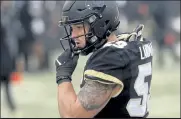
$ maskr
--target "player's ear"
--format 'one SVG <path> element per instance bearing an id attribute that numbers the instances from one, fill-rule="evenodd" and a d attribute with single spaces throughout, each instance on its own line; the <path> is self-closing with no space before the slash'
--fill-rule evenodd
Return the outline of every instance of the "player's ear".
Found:
<path id="1" fill-rule="evenodd" d="M 90 25 L 86 22 L 84 22 L 85 31 L 88 33 L 90 28 Z"/>

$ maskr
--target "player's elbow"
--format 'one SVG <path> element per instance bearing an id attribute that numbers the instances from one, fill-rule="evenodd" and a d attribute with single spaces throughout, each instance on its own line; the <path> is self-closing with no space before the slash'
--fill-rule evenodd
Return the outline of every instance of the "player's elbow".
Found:
<path id="1" fill-rule="evenodd" d="M 65 107 L 64 108 L 60 110 L 59 108 L 59 113 L 61 118 L 77 118 L 77 116 L 76 109 L 73 107 L 69 108 Z"/>
<path id="2" fill-rule="evenodd" d="M 75 116 L 69 111 L 62 111 L 64 112 L 59 112 L 61 118 L 75 118 Z"/>
<path id="3" fill-rule="evenodd" d="M 61 115 L 61 118 L 75 118 L 75 117 L 69 114 L 65 114 Z"/>
<path id="4" fill-rule="evenodd" d="M 72 111 L 71 110 L 71 109 L 66 108 L 68 107 L 62 107 L 60 108 L 59 106 L 59 114 L 61 118 L 74 118 L 75 117 Z"/>
<path id="5" fill-rule="evenodd" d="M 91 116 L 87 114 L 88 115 L 82 114 L 81 115 L 74 113 L 76 114 L 64 114 L 60 117 L 63 118 L 93 118 L 95 116 Z"/>
<path id="6" fill-rule="evenodd" d="M 94 118 L 92 117 L 96 114 L 92 113 L 89 113 L 83 109 L 83 108 L 78 105 L 74 106 L 72 106 L 72 108 L 68 110 L 64 110 L 66 109 L 62 110 L 62 112 L 60 112 L 60 117 L 63 118 Z"/>
<path id="7" fill-rule="evenodd" d="M 80 118 L 81 116 L 74 113 L 75 114 L 69 113 L 65 113 L 61 115 L 61 118 Z"/>

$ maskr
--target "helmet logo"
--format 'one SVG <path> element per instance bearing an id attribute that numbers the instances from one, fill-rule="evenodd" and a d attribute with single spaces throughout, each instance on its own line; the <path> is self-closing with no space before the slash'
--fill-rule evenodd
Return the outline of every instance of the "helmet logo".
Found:
<path id="1" fill-rule="evenodd" d="M 69 17 L 67 16 L 62 16 L 60 21 L 59 22 L 60 26 L 61 25 L 68 21 L 69 19 Z"/>

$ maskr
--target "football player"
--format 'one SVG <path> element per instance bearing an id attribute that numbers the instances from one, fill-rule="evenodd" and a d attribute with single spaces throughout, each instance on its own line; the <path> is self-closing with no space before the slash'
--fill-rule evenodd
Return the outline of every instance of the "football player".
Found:
<path id="1" fill-rule="evenodd" d="M 73 118 L 73 117 L 82 118 L 80 117 L 89 118 L 110 117 L 114 118 L 131 117 L 147 117 L 149 112 L 148 102 L 150 95 L 150 84 L 152 76 L 152 46 L 151 42 L 142 37 L 143 25 L 139 25 L 132 33 L 126 33 L 116 36 L 114 32 L 117 28 L 119 24 L 119 12 L 115 1 L 66 1 L 63 8 L 62 17 L 60 21 L 60 26 L 64 27 L 67 34 L 67 36 L 61 39 L 69 41 L 70 48 L 65 50 L 55 61 L 56 69 L 56 81 L 58 85 L 58 106 L 60 115 L 64 118 L 68 117 Z M 84 69 L 83 78 L 80 91 L 76 96 L 72 83 L 72 74 L 76 67 L 79 56 L 78 54 L 87 55 L 92 53 L 87 62 Z"/>

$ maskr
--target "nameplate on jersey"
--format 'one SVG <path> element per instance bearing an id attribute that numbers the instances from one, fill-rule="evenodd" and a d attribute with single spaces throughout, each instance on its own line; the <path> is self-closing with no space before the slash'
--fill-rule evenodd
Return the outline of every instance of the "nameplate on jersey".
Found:
<path id="1" fill-rule="evenodd" d="M 140 52 L 141 60 L 151 57 L 153 55 L 152 44 L 153 43 L 149 43 L 144 45 L 143 45 L 139 47 Z"/>

